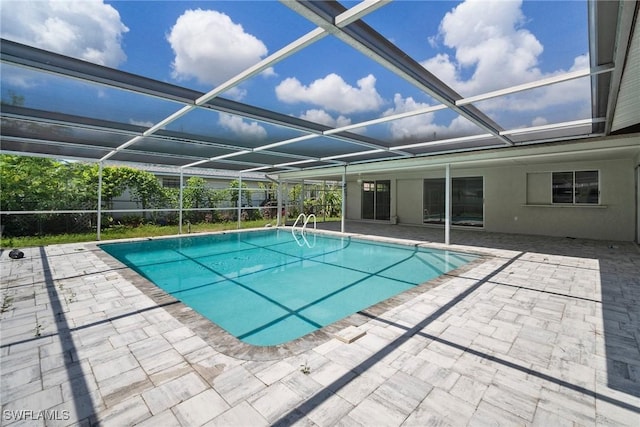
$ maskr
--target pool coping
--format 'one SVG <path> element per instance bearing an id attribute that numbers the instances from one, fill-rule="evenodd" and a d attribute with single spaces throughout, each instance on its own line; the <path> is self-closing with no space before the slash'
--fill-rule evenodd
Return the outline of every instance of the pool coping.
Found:
<path id="1" fill-rule="evenodd" d="M 324 230 L 313 230 L 312 233 L 330 235 L 336 237 L 347 237 L 377 242 L 432 249 L 445 250 L 472 255 L 479 258 L 464 265 L 418 285 L 303 336 L 286 343 L 270 346 L 255 346 L 242 341 L 163 290 L 128 266 L 116 259 L 98 246 L 105 244 L 165 239 L 183 237 L 265 231 L 265 228 L 246 229 L 164 236 L 104 241 L 88 244 L 87 248 L 149 298 L 186 326 L 190 328 L 213 348 L 223 354 L 243 360 L 260 361 L 268 361 L 297 355 L 323 344 L 332 339 L 341 331 L 350 327 L 359 327 L 410 300 L 461 275 L 495 257 L 479 251 L 464 249 L 453 249 L 445 245 L 410 240 Z M 292 227 L 274 227 L 268 229 L 289 231 Z"/>

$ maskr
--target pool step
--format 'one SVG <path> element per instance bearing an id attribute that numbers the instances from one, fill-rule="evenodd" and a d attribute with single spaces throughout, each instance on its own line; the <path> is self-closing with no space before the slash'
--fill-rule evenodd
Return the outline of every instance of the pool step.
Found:
<path id="1" fill-rule="evenodd" d="M 359 329 L 352 325 L 340 331 L 333 336 L 337 339 L 348 344 L 353 342 L 365 335 L 366 331 Z"/>

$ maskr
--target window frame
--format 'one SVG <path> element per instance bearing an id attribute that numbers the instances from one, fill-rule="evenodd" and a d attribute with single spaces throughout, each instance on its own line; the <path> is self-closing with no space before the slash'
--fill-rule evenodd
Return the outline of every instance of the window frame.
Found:
<path id="1" fill-rule="evenodd" d="M 558 206 L 597 206 L 601 205 L 601 175 L 599 169 L 582 169 L 580 170 L 564 170 L 551 172 L 551 204 Z M 595 186 L 596 184 L 597 200 L 594 202 L 590 202 L 588 196 L 586 201 L 578 201 L 579 192 L 577 190 L 578 186 L 576 184 L 576 176 L 581 173 L 595 173 L 596 175 Z M 571 202 L 556 201 L 555 182 L 555 178 L 556 174 L 571 174 Z M 587 184 L 593 185 L 593 181 Z"/>
<path id="2" fill-rule="evenodd" d="M 480 179 L 482 182 L 482 195 L 481 199 L 482 207 L 482 219 L 480 224 L 466 223 L 463 221 L 458 221 L 454 222 L 454 218 L 453 214 L 456 201 L 452 194 L 451 201 L 451 225 L 455 227 L 484 228 L 486 221 L 485 210 L 486 180 L 484 175 L 473 175 L 471 176 L 460 176 L 452 177 L 451 179 L 452 193 L 453 191 L 454 181 L 466 179 Z M 433 178 L 423 178 L 422 183 L 422 224 L 429 225 L 443 225 L 445 222 L 445 213 L 441 213 L 441 221 L 434 220 L 432 221 L 425 220 L 425 204 L 426 200 L 425 195 L 425 186 L 427 181 L 439 181 L 443 187 L 442 198 L 443 208 L 446 198 L 444 192 L 446 187 L 445 178 L 439 177 Z"/>
<path id="3" fill-rule="evenodd" d="M 161 179 L 161 183 L 163 188 L 174 188 L 179 189 L 181 184 L 180 181 L 180 177 L 170 176 L 163 176 Z"/>
<path id="4" fill-rule="evenodd" d="M 360 218 L 364 220 L 383 221 L 391 221 L 391 185 L 392 183 L 390 179 L 386 179 L 382 180 L 363 180 L 360 187 L 361 195 L 361 214 Z M 370 194 L 372 203 L 371 210 L 372 218 L 365 214 L 368 210 L 368 204 L 369 198 L 364 197 L 366 194 Z M 382 201 L 380 195 L 384 193 L 388 196 Z"/>

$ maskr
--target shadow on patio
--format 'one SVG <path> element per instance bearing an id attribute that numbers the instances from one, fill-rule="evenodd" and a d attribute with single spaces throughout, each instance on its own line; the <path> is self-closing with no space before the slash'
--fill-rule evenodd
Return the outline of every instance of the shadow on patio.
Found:
<path id="1" fill-rule="evenodd" d="M 498 249 L 507 262 L 436 312 L 403 334 L 393 345 L 370 358 L 357 368 L 364 371 L 414 334 L 427 338 L 536 377 L 621 408 L 639 413 L 640 408 L 628 402 L 640 396 L 640 265 L 640 249 L 632 242 L 612 242 L 539 236 L 512 235 L 453 229 L 450 239 L 456 250 L 471 250 Z M 589 365 L 602 364 L 602 357 L 606 362 L 606 375 L 603 369 L 596 371 L 595 388 L 586 387 L 531 369 L 527 366 L 448 341 L 420 331 L 427 325 L 487 282 L 535 292 L 556 298 L 568 298 L 584 309 L 584 313 L 595 326 L 593 339 L 579 341 L 579 350 L 565 356 L 567 361 Z M 346 232 L 351 233 L 424 241 L 428 243 L 443 243 L 444 238 L 442 229 L 356 222 L 347 222 Z M 536 269 L 547 269 L 550 264 L 555 266 L 558 286 L 554 288 L 536 283 Z M 531 275 L 520 280 L 508 280 L 514 272 L 509 270 L 513 264 L 524 265 Z M 328 397 L 321 393 L 297 408 L 304 414 Z M 280 420 L 281 425 L 296 417 L 297 412 L 289 414 Z M 319 228 L 337 230 L 338 224 L 324 223 Z M 333 391 L 345 385 L 339 380 L 326 389 Z M 593 284 L 588 284 L 584 277 L 592 279 Z M 609 393 L 612 389 L 622 394 Z M 565 313 L 568 317 L 577 313 Z M 568 365 L 562 369 L 572 369 Z"/>

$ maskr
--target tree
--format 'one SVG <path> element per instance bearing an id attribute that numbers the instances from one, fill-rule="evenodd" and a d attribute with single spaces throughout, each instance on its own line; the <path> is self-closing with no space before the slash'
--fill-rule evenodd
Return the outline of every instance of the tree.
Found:
<path id="1" fill-rule="evenodd" d="M 330 217 L 334 217 L 339 216 L 342 210 L 342 191 L 340 187 L 336 184 L 331 184 L 333 185 L 323 187 L 325 188 L 321 195 L 322 200 L 322 204 L 325 215 Z"/>
<path id="2" fill-rule="evenodd" d="M 16 106 L 24 106 L 25 102 L 25 99 L 23 95 L 19 95 L 14 92 L 16 91 L 10 90 L 8 91 L 9 99 L 5 99 L 1 102 L 11 105 Z"/>
<path id="3" fill-rule="evenodd" d="M 99 165 L 61 161 L 44 158 L 9 155 L 0 155 L 0 207 L 5 211 L 82 210 L 97 209 Z M 166 207 L 170 202 L 170 197 L 155 176 L 148 172 L 131 168 L 110 166 L 102 169 L 102 207 L 112 208 L 114 199 L 122 194 L 128 189 L 143 209 Z M 34 216 L 20 215 L 3 216 L 2 222 L 8 235 L 43 233 L 44 229 L 49 233 L 60 231 L 79 231 L 76 226 L 91 227 L 92 223 L 86 214 L 39 214 Z"/>
<path id="4" fill-rule="evenodd" d="M 210 207 L 208 202 L 210 198 L 209 195 L 209 190 L 206 186 L 206 180 L 199 177 L 189 177 L 183 190 L 183 209 L 196 209 L 204 207 Z M 188 211 L 184 214 L 186 219 L 194 223 L 203 221 L 206 215 L 203 211 Z"/>
<path id="5" fill-rule="evenodd" d="M 0 155 L 0 205 L 3 211 L 33 211 L 86 209 L 90 201 L 87 197 L 88 192 L 81 180 L 82 170 L 86 165 L 68 162 L 62 162 L 44 158 L 7 155 Z M 7 235 L 28 234 L 42 234 L 44 229 L 48 232 L 64 231 L 85 223 L 86 215 L 78 214 L 69 215 L 53 214 L 39 214 L 35 215 L 9 215 L 1 218 Z"/>
<path id="6" fill-rule="evenodd" d="M 112 208 L 113 204 L 113 199 L 120 196 L 128 189 L 130 190 L 132 195 L 141 205 L 141 209 L 165 207 L 169 203 L 170 197 L 160 183 L 156 176 L 149 172 L 128 167 L 116 166 L 103 167 L 102 174 L 102 202 L 105 207 Z M 99 176 L 99 165 L 92 165 L 83 171 L 83 178 L 85 182 L 95 195 L 94 198 L 97 204 L 97 191 Z"/>
<path id="7" fill-rule="evenodd" d="M 251 206 L 251 192 L 248 188 L 246 183 L 243 181 L 241 186 L 239 180 L 235 179 L 237 180 L 232 180 L 229 184 L 228 191 L 229 199 L 233 207 L 238 207 L 239 189 L 241 189 L 241 194 L 242 198 L 241 203 L 242 206 Z"/>
<path id="8" fill-rule="evenodd" d="M 157 177 L 149 172 L 126 167 L 120 169 L 124 176 L 124 183 L 131 191 L 133 196 L 140 202 L 143 209 L 154 208 L 161 208 L 165 206 L 169 200 L 161 184 Z"/>
<path id="9" fill-rule="evenodd" d="M 241 193 L 241 198 L 240 205 L 246 207 L 252 207 L 252 193 L 248 188 L 246 182 L 242 182 L 240 186 L 240 181 L 236 179 L 231 181 L 227 190 L 228 198 L 232 207 L 237 208 L 238 206 L 238 200 Z M 259 209 L 242 210 L 242 218 L 247 220 L 260 218 L 261 214 Z M 233 218 L 237 219 L 237 211 L 234 210 L 232 216 Z"/>

